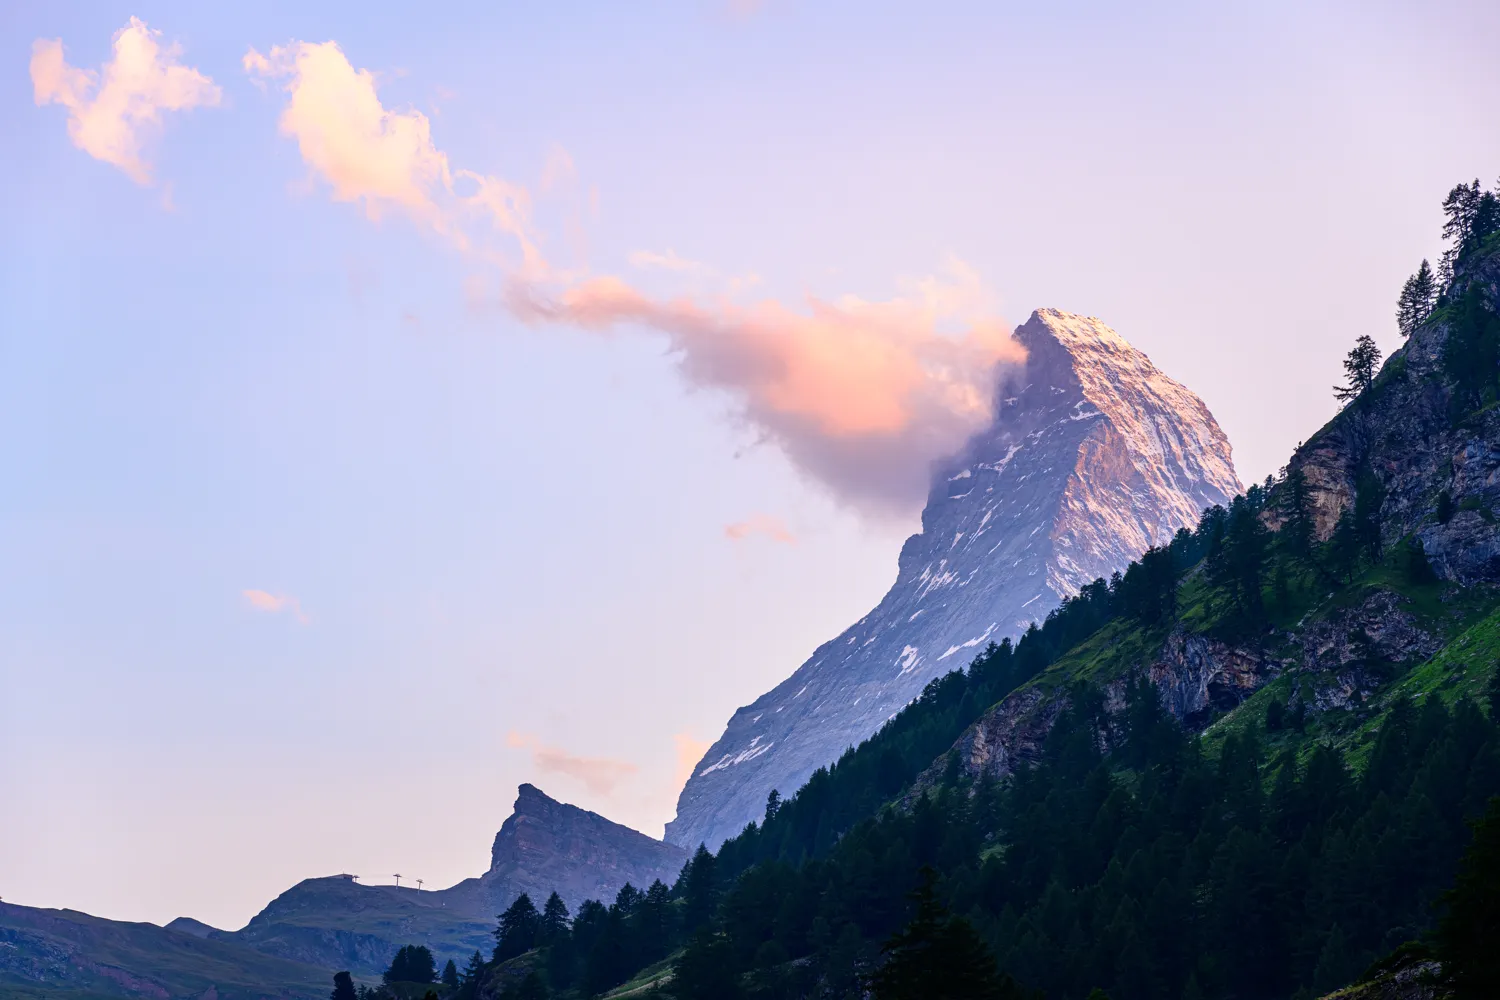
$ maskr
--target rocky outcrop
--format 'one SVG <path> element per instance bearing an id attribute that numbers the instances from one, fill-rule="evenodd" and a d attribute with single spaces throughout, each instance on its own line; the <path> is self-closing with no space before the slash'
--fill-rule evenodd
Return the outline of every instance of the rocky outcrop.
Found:
<path id="1" fill-rule="evenodd" d="M 671 886 L 689 857 L 687 850 L 655 839 L 589 811 L 556 801 L 530 784 L 521 784 L 513 814 L 504 822 L 493 843 L 491 868 L 479 881 L 495 903 L 507 905 L 523 892 L 530 893 L 538 905 L 554 890 L 573 908 L 586 899 L 611 900 L 627 882 L 641 889 L 658 879 Z"/>
<path id="2" fill-rule="evenodd" d="M 1202 402 L 1099 320 L 1040 309 L 1014 335 L 1028 351 L 1027 363 L 999 378 L 993 424 L 937 469 L 919 533 L 908 539 L 900 554 L 897 581 L 876 609 L 813 654 L 788 680 L 737 713 L 686 782 L 666 839 L 686 847 L 718 844 L 761 815 L 768 792 L 794 793 L 814 771 L 869 736 L 935 677 L 964 665 L 989 642 L 1016 635 L 1086 583 L 1107 576 L 1239 490 L 1228 441 Z"/>
<path id="3" fill-rule="evenodd" d="M 1411 964 L 1391 972 L 1380 975 L 1368 981 L 1329 994 L 1322 1000 L 1448 1000 L 1453 994 L 1442 984 L 1440 967 L 1437 962 L 1425 961 Z"/>
<path id="4" fill-rule="evenodd" d="M 1219 713 L 1234 708 L 1267 683 L 1288 672 L 1307 680 L 1295 687 L 1294 700 L 1303 700 L 1311 713 L 1350 708 L 1362 704 L 1387 679 L 1394 665 L 1417 663 L 1431 656 L 1441 647 L 1441 639 L 1421 628 L 1405 599 L 1389 591 L 1375 591 L 1357 606 L 1337 610 L 1317 621 L 1285 633 L 1271 633 L 1256 645 L 1231 645 L 1209 636 L 1191 634 L 1180 628 L 1169 634 L 1153 658 L 1133 665 L 1103 687 L 1106 711 L 1122 711 L 1129 677 L 1140 674 L 1150 680 L 1167 711 L 1189 730 L 1200 730 Z M 1053 725 L 1069 703 L 1067 691 L 1033 685 L 1018 690 L 985 713 L 955 744 L 961 774 L 1005 777 L 1021 762 L 1036 760 Z M 918 780 L 917 791 L 936 783 L 948 762 L 946 755 Z"/>
<path id="5" fill-rule="evenodd" d="M 1288 467 L 1303 472 L 1314 500 L 1316 537 L 1322 541 L 1331 536 L 1340 516 L 1354 504 L 1361 473 L 1378 481 L 1385 495 L 1380 508 L 1383 541 L 1391 544 L 1409 535 L 1419 539 L 1431 566 L 1441 578 L 1465 585 L 1500 582 L 1500 526 L 1494 512 L 1500 509 L 1500 410 L 1491 405 L 1470 413 L 1454 400 L 1455 387 L 1442 362 L 1455 321 L 1442 310 L 1387 360 L 1374 387 L 1345 409 L 1293 455 Z M 1450 296 L 1458 299 L 1471 284 L 1481 290 L 1491 311 L 1500 311 L 1500 255 L 1472 261 L 1458 277 Z M 1446 492 L 1453 512 L 1445 522 L 1438 517 L 1439 497 Z"/>

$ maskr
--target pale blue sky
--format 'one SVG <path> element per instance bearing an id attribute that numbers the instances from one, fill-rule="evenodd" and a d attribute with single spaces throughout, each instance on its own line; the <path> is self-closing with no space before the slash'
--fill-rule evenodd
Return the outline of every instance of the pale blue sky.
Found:
<path id="1" fill-rule="evenodd" d="M 520 780 L 658 835 L 675 802 L 678 735 L 701 741 L 872 604 L 892 579 L 900 539 L 916 520 L 863 515 L 797 470 L 741 418 L 735 395 L 689 388 L 654 335 L 523 326 L 501 311 L 470 306 L 465 281 L 492 275 L 440 236 L 394 213 L 373 224 L 355 205 L 334 202 L 277 125 L 286 95 L 240 68 L 247 48 L 335 39 L 354 66 L 376 72 L 384 107 L 428 114 L 434 143 L 458 164 L 538 188 L 551 149 L 567 150 L 578 181 L 538 200 L 537 227 L 547 252 L 667 293 L 758 274 L 757 295 L 888 298 L 954 254 L 975 270 L 1011 325 L 1040 305 L 1099 315 L 1204 398 L 1232 439 L 1242 479 L 1262 478 L 1330 414 L 1339 358 L 1360 332 L 1394 347 L 1393 302 L 1402 278 L 1437 249 L 1438 201 L 1455 181 L 1500 173 L 1498 10 L 1489 4 L 1093 4 L 768 3 L 746 14 L 718 4 L 382 4 L 20 3 L 0 15 L 0 535 L 0 894 L 9 900 L 162 922 L 182 913 L 234 927 L 297 878 L 347 870 L 377 881 L 395 870 L 437 886 L 480 872 Z M 97 68 L 133 14 L 222 89 L 222 104 L 168 115 L 146 148 L 156 183 L 146 187 L 70 143 L 62 106 L 35 106 L 28 66 L 34 40 L 62 38 L 70 65 Z M 713 276 L 632 271 L 628 255 L 645 250 L 707 262 Z M 780 519 L 797 540 L 727 539 L 724 526 L 758 516 Z M 549 770 L 538 746 L 638 768 Z M 305 617 L 255 610 L 243 590 L 295 597 Z M 613 786 L 589 788 L 578 775 L 614 773 Z"/>

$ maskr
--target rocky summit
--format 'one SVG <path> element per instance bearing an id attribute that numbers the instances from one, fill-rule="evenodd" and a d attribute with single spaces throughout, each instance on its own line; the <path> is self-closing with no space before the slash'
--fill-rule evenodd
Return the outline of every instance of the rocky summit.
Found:
<path id="1" fill-rule="evenodd" d="M 369 974 L 379 973 L 402 944 L 426 944 L 441 962 L 451 958 L 461 966 L 476 949 L 487 954 L 492 945 L 496 916 L 524 892 L 539 906 L 555 890 L 573 911 L 587 898 L 610 902 L 627 882 L 644 889 L 657 879 L 673 884 L 688 856 L 686 851 L 654 839 L 590 811 L 553 799 L 531 784 L 521 784 L 512 814 L 504 821 L 493 843 L 490 870 L 446 889 L 423 891 L 411 886 L 359 884 L 348 875 L 306 879 L 281 894 L 239 931 L 223 932 L 183 918 L 172 925 L 188 934 L 244 944 L 264 953 L 299 962 Z"/>
<path id="2" fill-rule="evenodd" d="M 717 845 L 760 816 L 770 790 L 789 796 L 817 769 L 869 736 L 937 676 L 965 664 L 988 643 L 1019 634 L 1083 585 L 1122 568 L 1143 551 L 1196 522 L 1203 508 L 1226 502 L 1240 489 L 1228 440 L 1203 402 L 1097 318 L 1039 309 L 1014 334 L 1029 354 L 1026 364 L 1001 371 L 992 423 L 958 454 L 938 465 L 920 530 L 901 549 L 896 582 L 874 611 L 819 649 L 790 678 L 735 715 L 686 783 L 665 839 L 683 847 Z"/>

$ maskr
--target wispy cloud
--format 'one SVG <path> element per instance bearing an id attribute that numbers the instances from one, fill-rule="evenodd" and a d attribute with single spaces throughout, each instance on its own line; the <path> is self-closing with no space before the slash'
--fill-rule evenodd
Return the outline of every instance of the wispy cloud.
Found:
<path id="1" fill-rule="evenodd" d="M 222 91 L 208 76 L 179 62 L 180 46 L 173 44 L 163 48 L 158 41 L 160 34 L 135 16 L 113 36 L 113 57 L 97 71 L 77 68 L 67 64 L 61 39 L 39 39 L 34 42 L 29 69 L 37 106 L 57 103 L 69 109 L 68 132 L 74 144 L 94 158 L 115 165 L 139 184 L 150 184 L 152 170 L 142 150 L 148 136 L 160 128 L 162 112 L 219 105 Z"/>
<path id="2" fill-rule="evenodd" d="M 464 250 L 476 249 L 475 220 L 518 242 L 524 268 L 533 273 L 545 267 L 531 234 L 531 197 L 524 187 L 504 179 L 453 166 L 448 155 L 433 142 L 430 119 L 418 110 L 397 111 L 386 108 L 379 98 L 375 76 L 367 69 L 355 69 L 336 42 L 310 43 L 297 40 L 263 54 L 252 47 L 242 59 L 245 70 L 257 78 L 281 80 L 288 99 L 278 124 L 282 134 L 295 140 L 308 169 L 329 186 L 333 200 L 361 204 L 370 220 L 379 221 L 387 212 L 399 212 L 453 241 Z M 549 181 L 566 167 L 553 166 Z"/>
<path id="3" fill-rule="evenodd" d="M 562 323 L 601 333 L 618 327 L 650 329 L 665 335 L 687 381 L 697 386 L 728 391 L 741 402 L 743 416 L 803 471 L 855 506 L 887 514 L 918 508 L 928 489 L 932 461 L 952 452 L 991 418 L 997 364 L 1024 361 L 1024 349 L 1011 338 L 1004 323 L 982 308 L 985 298 L 978 276 L 960 260 L 951 259 L 945 275 L 909 280 L 902 296 L 875 303 L 851 296 L 832 301 L 809 297 L 802 311 L 768 298 L 746 307 L 725 299 L 655 298 L 614 276 L 597 277 L 557 287 L 514 278 L 507 284 L 506 305 L 518 318 L 533 324 Z"/>
<path id="4" fill-rule="evenodd" d="M 253 589 L 242 590 L 242 596 L 253 610 L 269 613 L 289 613 L 299 624 L 307 625 L 311 620 L 303 611 L 297 598 L 287 595 L 273 594 L 263 590 Z"/>
<path id="5" fill-rule="evenodd" d="M 743 540 L 757 533 L 762 534 L 775 542 L 795 544 L 796 538 L 781 519 L 772 515 L 757 513 L 744 520 L 726 525 L 724 529 L 725 536 L 734 541 Z"/>
<path id="6" fill-rule="evenodd" d="M 665 253 L 661 253 L 645 250 L 634 251 L 628 255 L 627 259 L 633 266 L 643 269 L 657 269 L 690 274 L 710 274 L 712 270 L 707 264 L 681 257 L 673 250 L 669 248 Z"/>
<path id="7" fill-rule="evenodd" d="M 513 748 L 529 750 L 534 766 L 543 773 L 560 774 L 580 781 L 590 792 L 609 797 L 622 782 L 634 776 L 640 770 L 636 764 L 623 760 L 575 755 L 561 748 L 545 745 L 532 735 L 512 730 L 507 734 L 507 744 Z"/>
<path id="8" fill-rule="evenodd" d="M 708 265 L 673 253 L 641 250 L 629 256 L 634 265 L 725 286 L 721 294 L 664 298 L 645 293 L 615 275 L 589 277 L 555 270 L 544 260 L 532 231 L 529 193 L 517 183 L 455 167 L 433 140 L 430 123 L 421 112 L 390 110 L 381 103 L 372 72 L 354 68 L 336 42 L 299 42 L 244 55 L 244 67 L 259 78 L 282 80 L 288 98 L 280 130 L 297 141 L 304 160 L 338 200 L 361 203 L 372 220 L 398 210 L 470 251 L 478 250 L 475 218 L 520 242 L 520 266 L 482 254 L 499 265 L 500 306 L 525 323 L 569 325 L 598 333 L 624 329 L 664 334 L 686 380 L 693 386 L 726 392 L 759 439 L 776 444 L 798 469 L 852 506 L 875 514 L 907 514 L 919 507 L 928 490 L 932 462 L 958 449 L 991 416 L 997 364 L 1024 360 L 1024 352 L 991 309 L 979 275 L 956 257 L 948 260 L 943 274 L 907 280 L 899 295 L 879 302 L 848 296 L 831 300 L 809 296 L 800 307 L 768 298 L 745 305 L 734 297 L 759 279 L 726 277 Z M 575 167 L 565 152 L 554 150 L 542 177 L 545 187 L 571 182 Z M 475 305 L 498 301 L 482 275 L 471 275 L 465 282 Z"/>

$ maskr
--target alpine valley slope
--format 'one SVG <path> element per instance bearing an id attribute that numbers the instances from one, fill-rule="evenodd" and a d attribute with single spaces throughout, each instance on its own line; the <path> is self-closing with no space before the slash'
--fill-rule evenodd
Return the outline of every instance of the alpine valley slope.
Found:
<path id="1" fill-rule="evenodd" d="M 1146 356 L 1097 319 L 1044 308 L 1014 332 L 1029 354 L 1026 365 L 1001 372 L 993 422 L 957 455 L 938 464 L 919 532 L 900 551 L 897 581 L 877 607 L 848 630 L 820 647 L 790 678 L 736 714 L 686 782 L 665 840 L 682 846 L 717 845 L 760 816 L 769 791 L 791 794 L 817 769 L 868 737 L 938 675 L 963 665 L 988 642 L 1019 634 L 1083 585 L 1122 568 L 1151 545 L 1165 542 L 1180 527 L 1195 525 L 1202 509 L 1226 502 L 1240 490 L 1227 438 L 1199 397 L 1158 370 Z"/>

